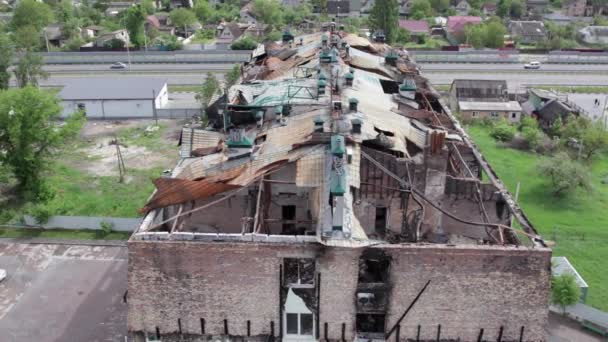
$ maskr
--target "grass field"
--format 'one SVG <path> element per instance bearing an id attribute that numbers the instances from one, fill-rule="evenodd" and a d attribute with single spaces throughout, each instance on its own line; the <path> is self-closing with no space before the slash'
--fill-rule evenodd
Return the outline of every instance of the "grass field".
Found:
<path id="1" fill-rule="evenodd" d="M 176 92 L 197 92 L 201 89 L 201 85 L 169 85 L 168 88 L 169 93 Z"/>
<path id="2" fill-rule="evenodd" d="M 36 237 L 41 238 L 71 239 L 94 240 L 127 240 L 132 233 L 127 232 L 111 232 L 107 234 L 100 230 L 68 230 L 56 229 L 50 230 L 38 229 L 0 228 L 0 238 L 32 238 Z"/>
<path id="3" fill-rule="evenodd" d="M 534 86 L 533 88 L 558 91 L 558 92 L 577 93 L 592 93 L 603 94 L 608 93 L 608 86 Z"/>
<path id="4" fill-rule="evenodd" d="M 514 194 L 517 182 L 521 183 L 519 203 L 539 232 L 547 240 L 554 240 L 556 245 L 553 251 L 554 256 L 566 256 L 589 285 L 587 304 L 608 312 L 608 248 L 608 184 L 601 184 L 602 179 L 608 180 L 608 156 L 598 156 L 591 167 L 592 175 L 592 189 L 578 192 L 566 198 L 560 199 L 553 197 L 548 191 L 549 185 L 537 171 L 536 164 L 539 156 L 532 153 L 501 147 L 489 136 L 487 129 L 481 126 L 470 126 L 468 130 L 477 145 L 510 191 Z"/>

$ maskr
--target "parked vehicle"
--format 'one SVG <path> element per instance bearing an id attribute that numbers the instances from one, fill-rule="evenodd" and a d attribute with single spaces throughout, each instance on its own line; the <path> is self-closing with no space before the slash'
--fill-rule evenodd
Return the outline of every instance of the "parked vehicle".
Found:
<path id="1" fill-rule="evenodd" d="M 2 269 L 0 269 L 0 282 L 1 282 L 6 278 L 7 274 L 6 270 Z"/>
<path id="2" fill-rule="evenodd" d="M 532 61 L 528 63 L 527 63 L 524 65 L 524 69 L 540 69 L 541 65 L 541 63 L 537 61 Z"/>
<path id="3" fill-rule="evenodd" d="M 125 64 L 121 62 L 115 62 L 117 63 L 113 63 L 110 67 L 112 69 L 125 69 L 127 68 L 126 64 Z"/>

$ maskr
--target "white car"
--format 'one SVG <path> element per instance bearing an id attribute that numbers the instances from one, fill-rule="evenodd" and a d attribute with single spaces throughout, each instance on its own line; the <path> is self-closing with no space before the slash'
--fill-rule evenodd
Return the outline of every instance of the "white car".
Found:
<path id="1" fill-rule="evenodd" d="M 126 69 L 127 67 L 124 63 L 120 62 L 117 62 L 113 64 L 109 67 L 112 69 Z"/>
<path id="2" fill-rule="evenodd" d="M 2 269 L 0 269 L 0 282 L 1 282 L 6 278 L 7 274 L 6 270 Z"/>
<path id="3" fill-rule="evenodd" d="M 540 69 L 541 65 L 541 63 L 537 61 L 532 61 L 528 63 L 527 63 L 524 65 L 524 69 Z"/>

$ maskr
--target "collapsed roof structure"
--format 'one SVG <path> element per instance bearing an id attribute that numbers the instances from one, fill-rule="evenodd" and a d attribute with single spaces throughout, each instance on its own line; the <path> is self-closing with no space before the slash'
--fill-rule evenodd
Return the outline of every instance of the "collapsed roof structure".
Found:
<path id="1" fill-rule="evenodd" d="M 242 67 L 242 83 L 233 86 L 208 111 L 209 127 L 183 129 L 180 144 L 181 160 L 170 177 L 155 179 L 157 189 L 143 209 L 147 217 L 129 240 L 129 331 L 137 338 L 162 337 L 162 341 L 208 338 L 260 340 L 324 340 L 411 338 L 419 340 L 476 340 L 486 336 L 507 340 L 545 340 L 551 252 L 427 80 L 423 78 L 407 52 L 338 31 L 303 36 L 300 44 L 268 44 L 253 51 L 251 61 Z"/>

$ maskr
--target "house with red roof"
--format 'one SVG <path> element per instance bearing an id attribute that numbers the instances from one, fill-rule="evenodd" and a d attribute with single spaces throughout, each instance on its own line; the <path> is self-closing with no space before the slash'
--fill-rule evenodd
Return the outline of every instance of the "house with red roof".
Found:
<path id="1" fill-rule="evenodd" d="M 399 20 L 399 27 L 404 29 L 408 31 L 410 35 L 415 38 L 420 42 L 425 37 L 430 35 L 430 28 L 426 20 Z"/>
<path id="2" fill-rule="evenodd" d="M 448 18 L 446 30 L 447 32 L 447 38 L 452 44 L 456 44 L 461 43 L 465 41 L 465 27 L 469 25 L 474 25 L 482 23 L 482 18 L 477 16 L 450 16 Z"/>

